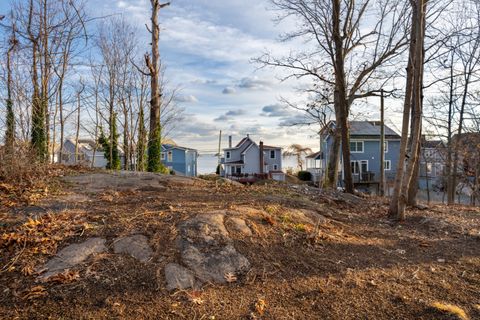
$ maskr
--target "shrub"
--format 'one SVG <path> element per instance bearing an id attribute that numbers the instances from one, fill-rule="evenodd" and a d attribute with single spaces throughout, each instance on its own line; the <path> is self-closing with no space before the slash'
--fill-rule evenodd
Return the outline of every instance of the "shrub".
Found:
<path id="1" fill-rule="evenodd" d="M 312 176 L 310 172 L 308 171 L 299 171 L 297 175 L 300 180 L 305 181 L 310 181 L 312 178 Z"/>

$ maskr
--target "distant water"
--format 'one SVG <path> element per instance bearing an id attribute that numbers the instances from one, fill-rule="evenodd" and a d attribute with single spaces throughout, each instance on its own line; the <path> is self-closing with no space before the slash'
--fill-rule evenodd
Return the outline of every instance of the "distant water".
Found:
<path id="1" fill-rule="evenodd" d="M 198 170 L 198 174 L 206 174 L 215 173 L 218 162 L 218 157 L 213 154 L 200 154 L 197 160 Z M 296 169 L 297 165 L 296 157 L 287 157 L 282 159 L 282 167 L 284 172 L 288 168 L 292 168 Z"/>
<path id="2" fill-rule="evenodd" d="M 218 165 L 218 157 L 213 154 L 200 154 L 197 160 L 198 170 L 198 174 L 206 174 L 215 173 L 217 165 Z"/>

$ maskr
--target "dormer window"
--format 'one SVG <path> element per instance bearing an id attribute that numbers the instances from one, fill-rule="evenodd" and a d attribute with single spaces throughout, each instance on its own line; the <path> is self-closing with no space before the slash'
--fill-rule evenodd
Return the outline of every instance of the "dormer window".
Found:
<path id="1" fill-rule="evenodd" d="M 230 151 L 226 151 L 226 159 L 230 159 L 231 157 L 231 152 Z"/>

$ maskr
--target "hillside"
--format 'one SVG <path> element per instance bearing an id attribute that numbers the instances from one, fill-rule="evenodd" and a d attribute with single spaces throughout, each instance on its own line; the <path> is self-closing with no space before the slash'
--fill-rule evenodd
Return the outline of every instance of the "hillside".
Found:
<path id="1" fill-rule="evenodd" d="M 324 192 L 302 185 L 271 184 L 247 187 L 220 180 L 215 181 L 142 173 L 71 172 L 56 175 L 52 188 L 27 201 L 4 201 L 0 209 L 0 319 L 349 319 L 455 319 L 459 317 L 480 318 L 480 214 L 479 208 L 435 206 L 424 210 L 410 209 L 406 222 L 399 224 L 386 219 L 387 204 L 383 199 L 371 198 L 365 199 L 340 193 Z M 466 314 L 454 316 L 448 309 L 448 304 L 462 308 Z M 4 184 L 3 191 L 7 195 L 8 187 Z"/>

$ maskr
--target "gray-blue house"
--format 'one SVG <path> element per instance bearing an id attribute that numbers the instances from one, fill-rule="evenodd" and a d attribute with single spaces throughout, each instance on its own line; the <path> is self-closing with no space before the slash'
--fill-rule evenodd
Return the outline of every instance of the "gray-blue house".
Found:
<path id="1" fill-rule="evenodd" d="M 168 168 L 179 174 L 193 177 L 197 175 L 197 160 L 198 154 L 197 150 L 178 146 L 171 144 L 162 144 L 162 148 L 161 159 L 162 163 Z"/>
<path id="2" fill-rule="evenodd" d="M 349 121 L 350 136 L 351 168 L 353 176 L 354 182 L 371 181 L 379 181 L 380 177 L 380 121 Z M 335 127 L 335 121 L 331 121 L 320 131 L 321 149 L 318 153 L 311 155 L 308 162 L 315 165 L 306 169 L 317 175 L 323 176 L 328 165 L 328 157 L 333 141 L 332 131 Z M 394 179 L 399 156 L 400 144 L 401 136 L 389 127 L 385 125 L 385 143 L 384 147 L 385 153 L 385 158 L 384 167 L 386 180 L 390 181 Z M 344 176 L 342 161 L 344 161 L 341 156 L 339 169 L 340 183 L 343 184 Z"/>

